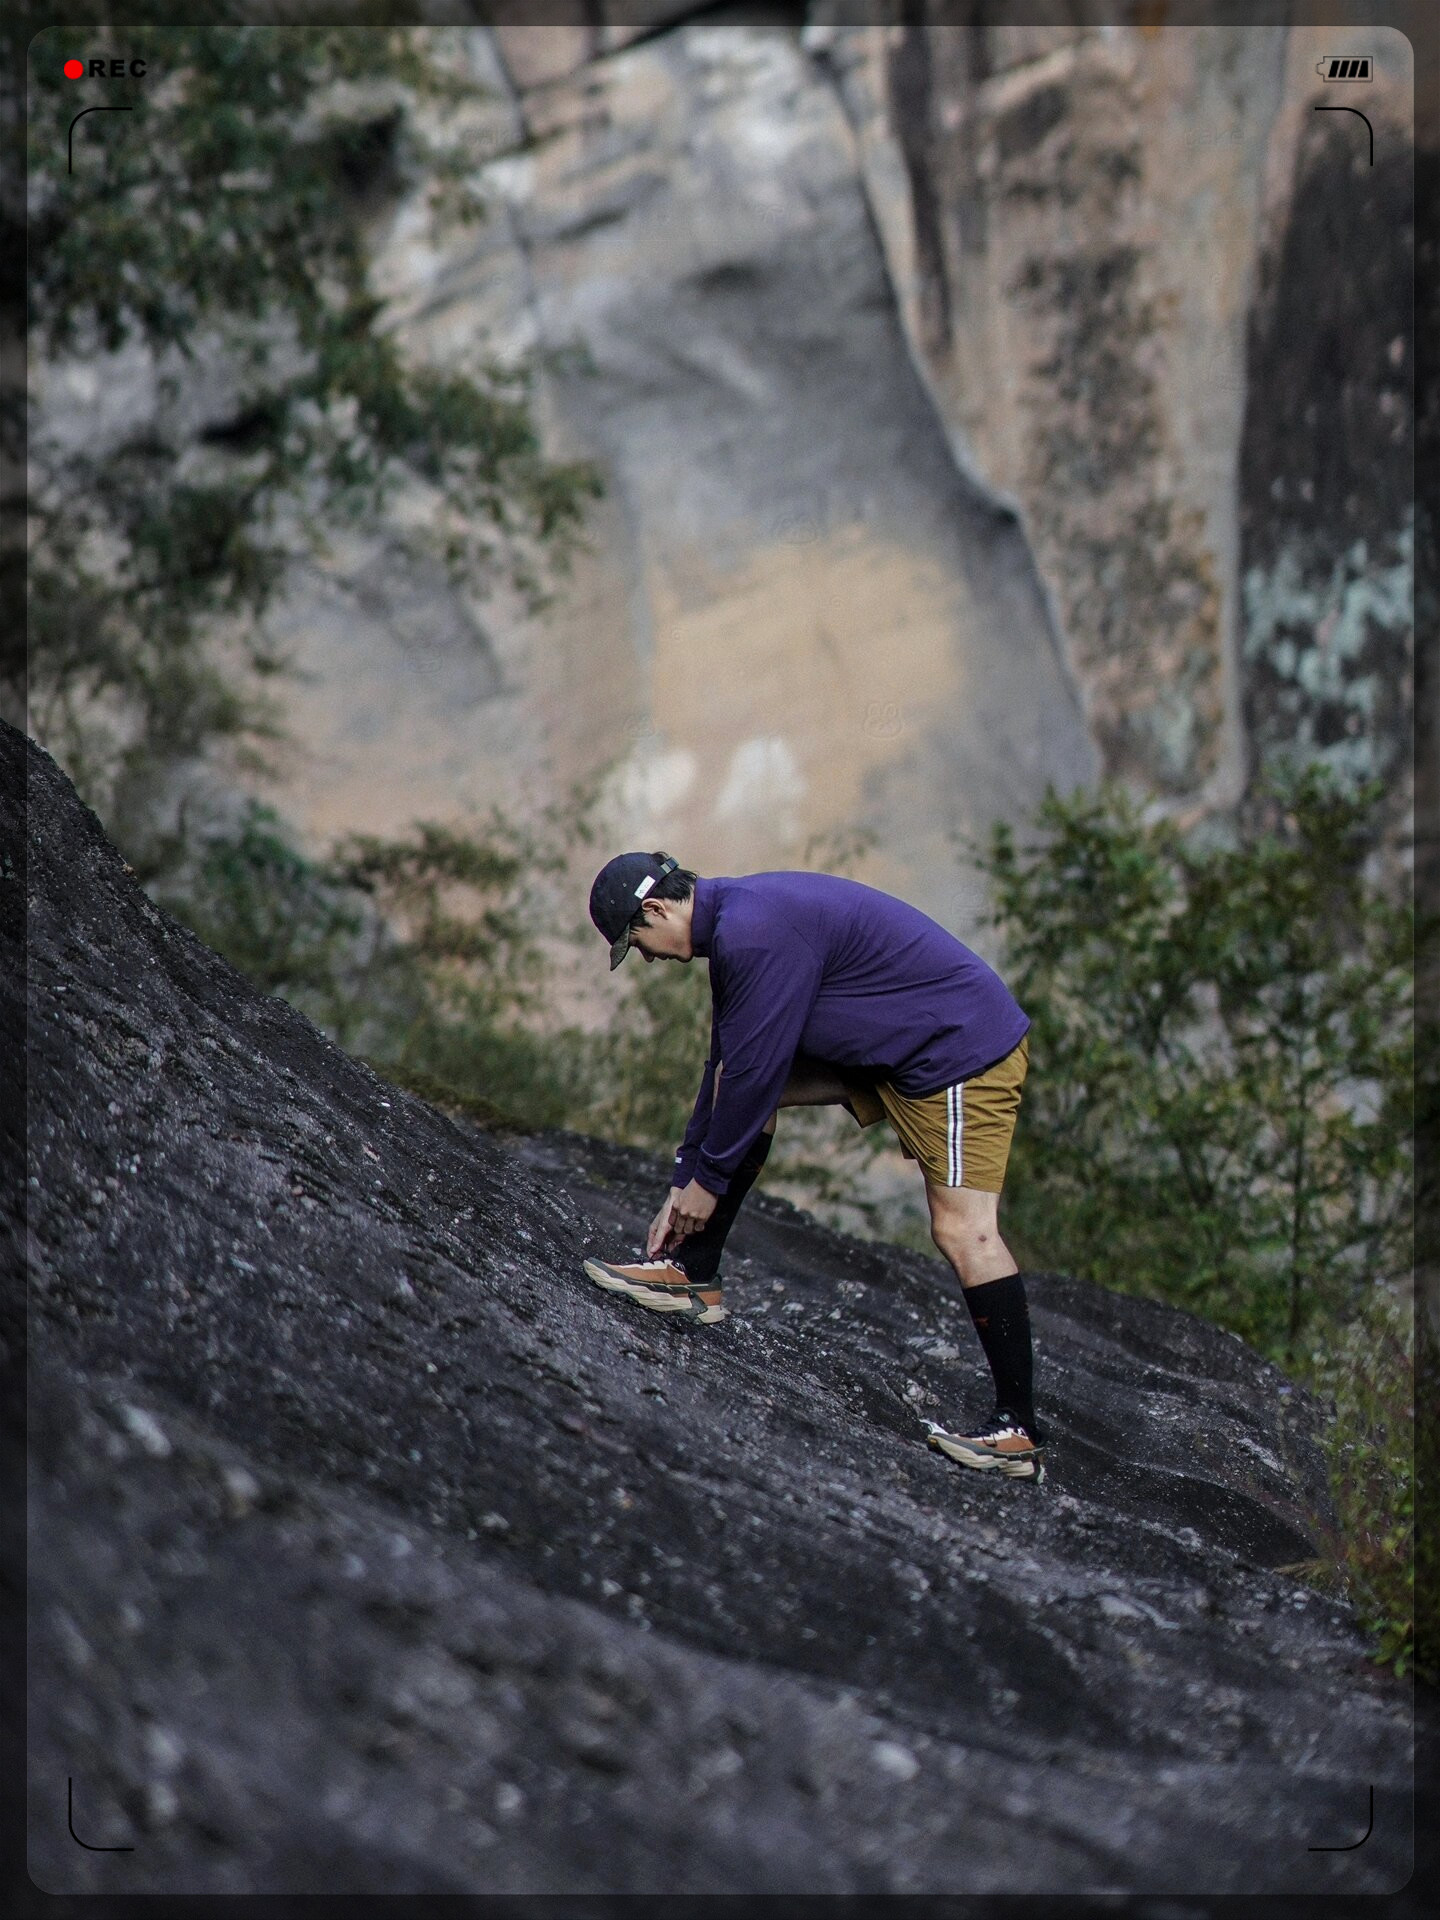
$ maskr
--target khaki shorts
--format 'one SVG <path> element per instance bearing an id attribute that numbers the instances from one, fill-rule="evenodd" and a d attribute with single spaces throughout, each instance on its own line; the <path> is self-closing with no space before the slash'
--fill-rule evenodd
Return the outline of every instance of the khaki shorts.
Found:
<path id="1" fill-rule="evenodd" d="M 1028 1033 L 1006 1057 L 979 1074 L 920 1098 L 903 1095 L 888 1082 L 853 1083 L 837 1068 L 850 1092 L 848 1105 L 862 1128 L 888 1118 L 906 1156 L 917 1161 L 935 1185 L 1001 1193 L 1028 1063 Z"/>

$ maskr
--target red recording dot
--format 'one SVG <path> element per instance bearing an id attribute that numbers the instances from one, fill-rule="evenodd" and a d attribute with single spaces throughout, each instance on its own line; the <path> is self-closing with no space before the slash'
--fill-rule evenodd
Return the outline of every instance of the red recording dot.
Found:
<path id="1" fill-rule="evenodd" d="M 85 71 L 84 64 L 81 60 L 72 58 L 64 63 L 63 71 L 66 77 L 73 80 L 82 77 Z"/>

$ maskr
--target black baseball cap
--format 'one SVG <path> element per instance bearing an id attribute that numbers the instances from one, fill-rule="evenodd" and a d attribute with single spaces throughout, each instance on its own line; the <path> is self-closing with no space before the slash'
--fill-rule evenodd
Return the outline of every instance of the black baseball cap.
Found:
<path id="1" fill-rule="evenodd" d="M 597 875 L 590 892 L 589 913 L 592 921 L 610 943 L 610 967 L 613 971 L 623 960 L 629 949 L 629 927 L 640 904 L 656 883 L 680 864 L 666 854 L 655 855 L 633 852 L 615 856 Z"/>

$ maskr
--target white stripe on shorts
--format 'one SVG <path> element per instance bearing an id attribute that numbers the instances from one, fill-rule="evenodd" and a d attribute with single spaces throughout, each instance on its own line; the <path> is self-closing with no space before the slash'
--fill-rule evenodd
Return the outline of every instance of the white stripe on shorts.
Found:
<path id="1" fill-rule="evenodd" d="M 951 1187 L 959 1187 L 962 1178 L 963 1092 L 963 1083 L 956 1083 L 947 1088 L 947 1150 L 948 1182 Z"/>

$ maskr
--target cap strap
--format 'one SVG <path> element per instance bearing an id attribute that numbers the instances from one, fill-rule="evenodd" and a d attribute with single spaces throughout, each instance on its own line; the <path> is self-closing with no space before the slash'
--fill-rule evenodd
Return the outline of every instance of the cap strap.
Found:
<path id="1" fill-rule="evenodd" d="M 655 875 L 646 875 L 634 890 L 634 898 L 643 899 L 658 881 L 671 871 L 677 869 L 679 863 L 675 858 L 667 856 L 662 860 Z"/>

